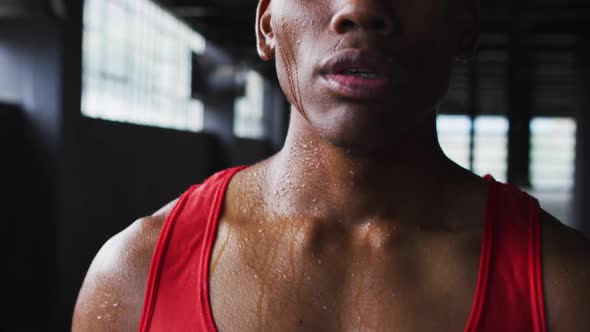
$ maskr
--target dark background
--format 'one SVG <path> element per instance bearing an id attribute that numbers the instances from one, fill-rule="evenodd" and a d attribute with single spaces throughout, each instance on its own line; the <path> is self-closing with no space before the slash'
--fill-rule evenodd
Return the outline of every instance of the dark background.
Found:
<path id="1" fill-rule="evenodd" d="M 3 244 L 4 303 L 10 308 L 2 323 L 2 331 L 68 331 L 77 292 L 93 256 L 104 242 L 139 217 L 149 214 L 177 196 L 191 184 L 199 182 L 217 170 L 260 160 L 280 149 L 287 126 L 287 105 L 274 82 L 274 68 L 257 59 L 253 29 L 256 0 L 160 0 L 160 4 L 203 34 L 211 45 L 206 52 L 213 60 L 220 51 L 232 61 L 245 62 L 265 75 L 274 93 L 263 101 L 274 111 L 264 113 L 265 137 L 257 140 L 235 138 L 232 131 L 233 107 L 231 100 L 210 100 L 205 104 L 204 132 L 194 133 L 92 119 L 81 115 L 82 1 L 0 0 L 0 83 L 20 85 L 25 92 L 9 101 L 0 100 L 0 146 L 2 153 L 1 180 L 3 191 Z M 589 103 L 590 71 L 590 4 L 587 0 L 499 1 L 482 1 L 481 52 L 491 51 L 505 54 L 499 71 L 486 67 L 486 62 L 479 58 L 458 72 L 467 83 L 468 98 L 463 102 L 450 103 L 445 112 L 462 114 L 495 114 L 498 109 L 488 109 L 485 102 L 496 95 L 476 87 L 500 76 L 499 84 L 490 90 L 501 89 L 506 97 L 506 107 L 501 109 L 510 120 L 507 181 L 526 188 L 529 184 L 530 118 L 537 115 L 574 117 L 577 123 L 576 170 L 571 225 L 590 234 L 590 177 L 586 175 L 590 146 L 587 139 L 590 123 L 584 112 Z M 554 70 L 549 78 L 539 76 L 536 56 L 541 53 L 567 54 L 574 58 L 573 70 Z M 556 91 L 560 97 L 555 107 L 545 107 L 543 91 Z M 536 38 L 540 35 L 554 38 Z"/>

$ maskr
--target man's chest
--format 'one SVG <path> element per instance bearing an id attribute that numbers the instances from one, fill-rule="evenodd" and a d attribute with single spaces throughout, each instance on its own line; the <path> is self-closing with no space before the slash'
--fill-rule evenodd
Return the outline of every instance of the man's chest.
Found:
<path id="1" fill-rule="evenodd" d="M 210 294 L 213 315 L 219 330 L 260 331 L 357 331 L 361 330 L 380 331 L 462 331 L 467 323 L 472 306 L 476 286 L 479 262 L 479 242 L 476 237 L 392 232 L 365 232 L 351 235 L 344 231 L 340 234 L 332 228 L 329 238 L 321 232 L 290 227 L 275 229 L 261 227 L 257 230 L 234 232 L 221 228 L 211 259 Z"/>

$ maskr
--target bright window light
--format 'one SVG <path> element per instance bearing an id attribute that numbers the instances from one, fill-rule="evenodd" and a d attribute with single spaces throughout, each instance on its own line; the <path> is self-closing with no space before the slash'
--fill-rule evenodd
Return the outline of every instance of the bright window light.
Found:
<path id="1" fill-rule="evenodd" d="M 507 159 L 509 123 L 506 117 L 502 116 L 479 116 L 475 118 L 474 127 L 474 159 L 473 172 L 481 176 L 486 174 L 490 174 L 498 181 L 505 182 L 507 177 Z"/>
<path id="2" fill-rule="evenodd" d="M 469 169 L 470 149 L 470 133 L 472 124 L 469 117 L 464 115 L 441 115 L 443 114 L 437 116 L 437 123 L 438 139 L 442 149 L 447 156 L 456 163 L 464 168 Z"/>
<path id="3" fill-rule="evenodd" d="M 487 174 L 491 174 L 497 181 L 506 181 L 507 163 L 507 150 L 508 120 L 502 116 L 482 116 L 476 117 L 473 123 L 468 115 L 439 115 L 437 119 L 437 127 L 439 143 L 445 154 L 452 160 L 459 165 L 481 176 Z M 473 125 L 474 132 L 473 170 L 471 169 L 470 162 L 470 132 Z"/>
<path id="4" fill-rule="evenodd" d="M 183 130 L 198 131 L 203 127 L 203 105 L 200 100 L 191 99 L 191 80 L 192 54 L 203 54 L 206 42 L 204 38 L 170 14 L 148 0 L 86 0 L 84 7 L 82 113 L 89 117 Z"/>
<path id="5" fill-rule="evenodd" d="M 261 75 L 254 71 L 249 71 L 246 75 L 246 89 L 245 94 L 243 97 L 236 99 L 234 108 L 235 112 L 234 119 L 234 133 L 237 137 L 257 139 L 262 138 L 264 134 L 263 121 L 263 108 L 264 82 Z"/>
<path id="6" fill-rule="evenodd" d="M 533 119 L 530 125 L 531 131 L 531 161 L 530 165 L 531 181 L 533 189 L 547 191 L 570 191 L 574 183 L 575 157 L 576 131 L 576 123 L 574 119 L 568 118 L 547 118 L 539 117 Z"/>

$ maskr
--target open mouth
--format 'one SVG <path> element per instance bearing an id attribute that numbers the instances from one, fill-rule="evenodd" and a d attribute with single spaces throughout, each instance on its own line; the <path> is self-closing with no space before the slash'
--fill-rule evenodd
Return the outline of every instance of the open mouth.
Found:
<path id="1" fill-rule="evenodd" d="M 320 72 L 327 87 L 331 94 L 341 97 L 356 99 L 373 99 L 386 97 L 391 91 L 390 81 L 391 71 L 390 64 L 383 55 L 366 50 L 354 49 L 346 49 L 325 60 L 320 67 Z"/>
<path id="2" fill-rule="evenodd" d="M 369 70 L 359 69 L 349 69 L 339 74 L 342 75 L 347 75 L 361 77 L 361 78 L 374 79 L 383 78 L 383 76 L 378 73 Z"/>

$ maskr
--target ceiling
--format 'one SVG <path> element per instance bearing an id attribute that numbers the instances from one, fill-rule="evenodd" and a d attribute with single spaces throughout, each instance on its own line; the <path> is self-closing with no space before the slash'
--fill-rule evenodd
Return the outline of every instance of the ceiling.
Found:
<path id="1" fill-rule="evenodd" d="M 590 30 L 590 0 L 481 0 L 481 30 L 482 36 L 479 47 L 504 50 L 508 49 L 509 36 L 515 32 L 522 31 L 538 33 L 545 35 L 557 35 L 557 38 L 545 38 L 541 43 L 547 43 L 551 48 L 554 42 L 560 47 L 572 47 L 570 42 L 563 45 L 563 39 L 559 35 L 579 35 L 582 31 Z M 264 73 L 274 74 L 274 68 L 269 68 L 269 64 L 259 61 L 256 51 L 254 25 L 257 0 L 155 0 L 207 38 L 211 42 L 232 54 L 236 59 L 240 59 Z"/>
<path id="2" fill-rule="evenodd" d="M 257 0 L 156 0 L 162 5 L 187 22 L 211 41 L 229 49 L 239 48 L 241 55 L 245 51 L 251 55 L 254 48 L 254 24 Z M 517 1 L 509 0 L 485 0 L 481 2 L 482 32 L 504 32 L 512 26 L 509 22 L 526 22 L 533 20 L 541 27 L 544 21 L 552 28 L 557 30 L 572 29 L 571 24 L 577 24 L 586 21 L 590 21 L 590 3 L 586 0 L 521 0 Z M 512 20 L 516 15 L 521 18 Z"/>

